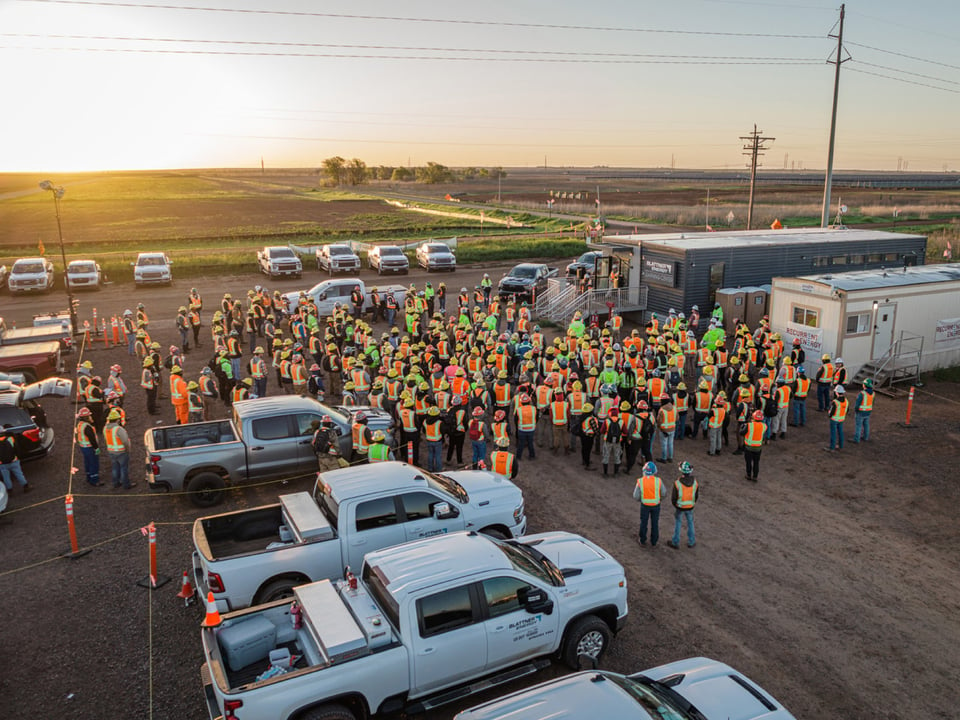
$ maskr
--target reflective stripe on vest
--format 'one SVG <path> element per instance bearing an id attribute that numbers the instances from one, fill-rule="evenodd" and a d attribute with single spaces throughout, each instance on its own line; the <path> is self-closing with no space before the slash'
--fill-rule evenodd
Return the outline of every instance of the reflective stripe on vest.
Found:
<path id="1" fill-rule="evenodd" d="M 675 429 L 677 416 L 675 408 L 668 410 L 664 408 L 660 412 L 660 426 L 662 430 L 670 431 Z"/>
<path id="2" fill-rule="evenodd" d="M 434 421 L 429 421 L 424 423 L 424 436 L 427 441 L 440 441 L 442 438 L 442 423 L 438 420 Z"/>
<path id="3" fill-rule="evenodd" d="M 722 427 L 723 422 L 725 415 L 725 408 L 719 406 L 714 408 L 707 425 L 712 428 L 718 428 Z"/>
<path id="4" fill-rule="evenodd" d="M 514 457 L 512 453 L 505 451 L 495 451 L 491 457 L 493 471 L 498 474 L 508 477 L 512 476 Z"/>
<path id="5" fill-rule="evenodd" d="M 831 416 L 831 420 L 837 422 L 843 422 L 846 416 L 848 407 L 848 403 L 846 399 L 841 399 L 834 402 L 835 409 L 833 414 Z"/>
<path id="6" fill-rule="evenodd" d="M 505 422 L 501 422 L 497 423 L 492 423 L 491 428 L 495 441 L 501 438 L 508 438 L 507 423 Z"/>
<path id="7" fill-rule="evenodd" d="M 744 438 L 745 445 L 752 448 L 761 447 L 763 442 L 763 437 L 767 428 L 764 423 L 756 421 L 752 421 L 747 424 L 747 431 Z"/>
<path id="8" fill-rule="evenodd" d="M 361 423 L 355 423 L 352 427 L 352 444 L 355 451 L 359 453 L 367 453 L 369 448 L 365 431 L 367 427 Z"/>
<path id="9" fill-rule="evenodd" d="M 76 432 L 76 439 L 79 446 L 84 447 L 92 447 L 92 442 L 89 440 L 85 431 L 87 427 L 90 427 L 89 423 L 82 421 L 77 424 L 75 432 Z"/>
<path id="10" fill-rule="evenodd" d="M 416 415 L 413 409 L 407 408 L 400 409 L 400 418 L 403 429 L 406 432 L 416 432 L 417 428 L 416 423 Z"/>
<path id="11" fill-rule="evenodd" d="M 567 425 L 567 405 L 565 401 L 561 400 L 550 403 L 552 423 L 554 425 Z"/>
<path id="12" fill-rule="evenodd" d="M 390 450 L 388 446 L 382 443 L 375 443 L 369 447 L 368 454 L 369 463 L 388 461 Z"/>
<path id="13" fill-rule="evenodd" d="M 644 475 L 638 483 L 641 488 L 641 504 L 649 506 L 655 506 L 660 504 L 661 500 L 661 491 L 662 483 L 660 477 L 653 475 Z"/>
<path id="14" fill-rule="evenodd" d="M 689 510 L 693 508 L 695 503 L 696 492 L 698 487 L 698 483 L 695 479 L 692 486 L 686 486 L 677 479 L 675 486 L 678 492 L 677 507 L 682 510 Z"/>
<path id="15" fill-rule="evenodd" d="M 834 373 L 834 367 L 831 363 L 827 362 L 822 365 L 821 370 L 822 371 L 821 376 L 818 380 L 820 382 L 828 383 L 832 381 Z"/>
<path id="16" fill-rule="evenodd" d="M 861 402 L 858 412 L 867 412 L 872 411 L 872 407 L 874 398 L 874 393 L 863 391 L 861 398 Z"/>
<path id="17" fill-rule="evenodd" d="M 115 453 L 121 453 L 125 451 L 124 445 L 120 439 L 118 432 L 121 426 L 112 424 L 108 424 L 104 429 L 104 435 L 107 446 L 108 452 Z"/>
<path id="18" fill-rule="evenodd" d="M 809 393 L 810 379 L 808 378 L 797 378 L 797 386 L 795 396 L 798 399 L 805 399 Z"/>
<path id="19" fill-rule="evenodd" d="M 781 409 L 789 407 L 790 393 L 790 388 L 784 385 L 777 388 L 776 393 L 777 405 L 779 409 Z"/>
<path id="20" fill-rule="evenodd" d="M 536 416 L 535 409 L 529 405 L 524 405 L 519 408 L 518 419 L 518 430 L 531 432 L 535 430 L 536 424 Z"/>

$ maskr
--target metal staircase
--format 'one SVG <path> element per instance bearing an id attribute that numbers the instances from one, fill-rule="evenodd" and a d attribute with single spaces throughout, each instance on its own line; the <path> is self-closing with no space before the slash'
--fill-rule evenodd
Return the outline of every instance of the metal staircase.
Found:
<path id="1" fill-rule="evenodd" d="M 556 284 L 564 287 L 555 287 L 551 284 L 537 299 L 534 310 L 537 317 L 564 324 L 578 311 L 585 316 L 595 313 L 604 314 L 611 308 L 607 303 L 612 303 L 613 308 L 619 313 L 638 311 L 645 309 L 647 298 L 647 287 L 638 288 L 596 289 L 578 294 L 575 285 L 557 280 Z"/>
<path id="2" fill-rule="evenodd" d="M 920 370 L 924 341 L 924 337 L 902 330 L 899 337 L 890 347 L 885 354 L 864 364 L 853 378 L 855 382 L 860 384 L 869 377 L 873 380 L 875 388 L 886 387 L 892 389 L 898 383 L 920 384 Z"/>

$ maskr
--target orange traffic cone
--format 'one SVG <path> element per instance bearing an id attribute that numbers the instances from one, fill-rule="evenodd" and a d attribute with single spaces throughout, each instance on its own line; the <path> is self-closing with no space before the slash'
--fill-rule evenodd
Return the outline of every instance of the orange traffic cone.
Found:
<path id="1" fill-rule="evenodd" d="M 221 618 L 212 592 L 208 592 L 206 603 L 206 614 L 205 619 L 202 624 L 202 627 L 215 627 L 221 625 Z"/>
<path id="2" fill-rule="evenodd" d="M 194 593 L 194 589 L 189 579 L 188 571 L 184 571 L 183 576 L 181 589 L 177 595 L 177 597 L 185 600 L 185 604 L 189 604 L 193 599 Z"/>

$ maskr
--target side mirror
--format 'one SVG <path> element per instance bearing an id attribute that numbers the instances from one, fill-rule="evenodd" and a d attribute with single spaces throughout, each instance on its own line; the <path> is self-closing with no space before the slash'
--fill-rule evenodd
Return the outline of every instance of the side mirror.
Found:
<path id="1" fill-rule="evenodd" d="M 318 300 L 323 301 L 327 299 L 327 295 L 325 291 L 324 293 L 322 293 L 318 296 Z"/>
<path id="2" fill-rule="evenodd" d="M 433 509 L 433 517 L 438 520 L 451 519 L 459 516 L 459 511 L 446 502 L 438 502 Z"/>
<path id="3" fill-rule="evenodd" d="M 528 587 L 518 589 L 518 600 L 521 605 L 528 613 L 533 614 L 537 613 L 552 614 L 554 603 L 547 595 L 545 591 L 539 588 Z"/>

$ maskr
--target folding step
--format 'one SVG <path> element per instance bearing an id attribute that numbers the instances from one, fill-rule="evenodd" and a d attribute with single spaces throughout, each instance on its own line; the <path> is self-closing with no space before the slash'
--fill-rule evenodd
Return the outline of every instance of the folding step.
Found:
<path id="1" fill-rule="evenodd" d="M 414 702 L 406 707 L 407 714 L 420 713 L 464 698 L 469 696 L 535 673 L 550 666 L 550 660 L 541 658 L 525 664 L 517 666 L 469 684 L 459 686 L 422 700 Z"/>

